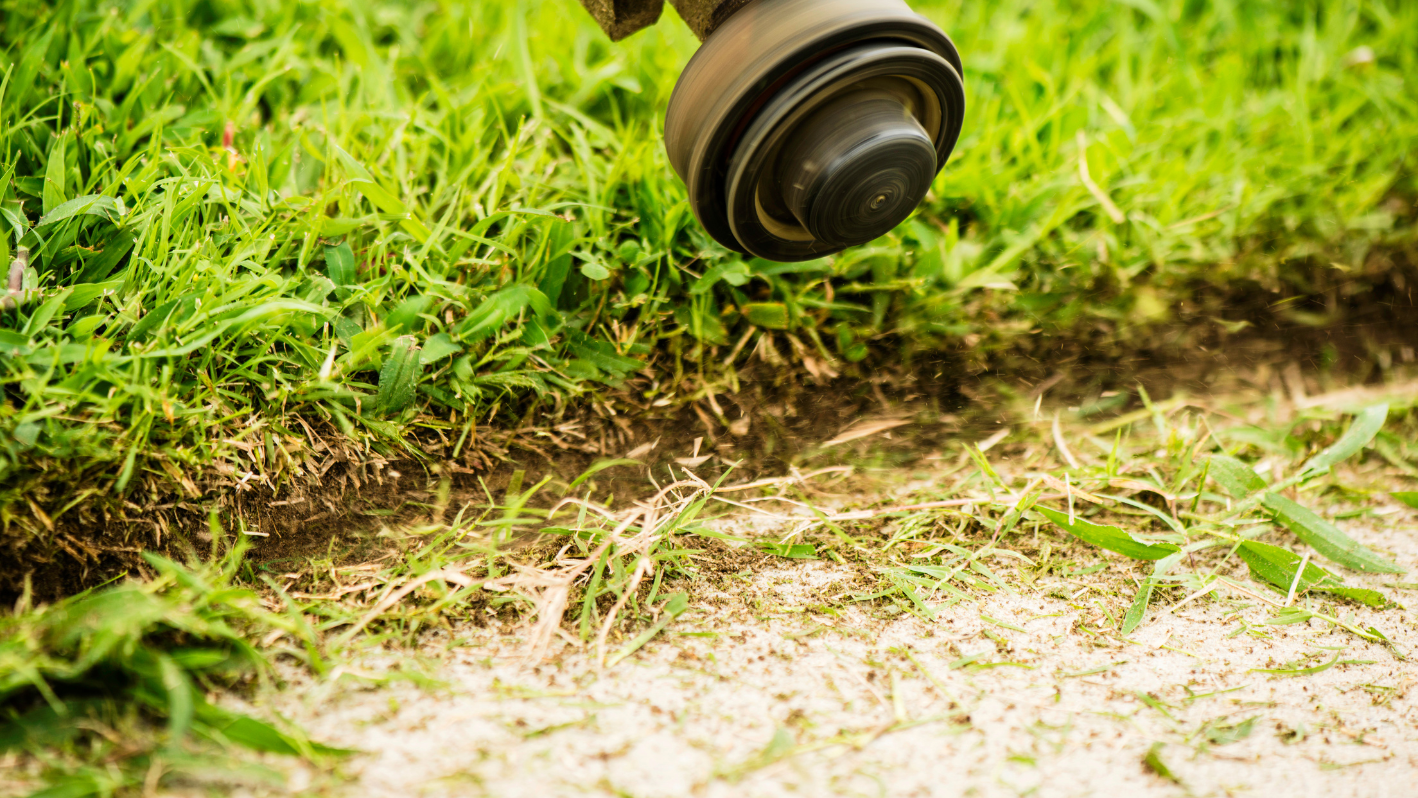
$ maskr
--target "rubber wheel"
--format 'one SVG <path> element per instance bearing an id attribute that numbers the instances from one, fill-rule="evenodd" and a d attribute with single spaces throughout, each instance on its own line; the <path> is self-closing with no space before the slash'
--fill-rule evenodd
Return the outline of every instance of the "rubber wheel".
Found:
<path id="1" fill-rule="evenodd" d="M 875 239 L 905 220 L 921 202 L 948 159 L 959 136 L 965 106 L 961 60 L 948 35 L 899 0 L 754 0 L 718 28 L 690 61 L 676 87 L 667 111 L 665 139 L 672 166 L 687 185 L 692 211 L 713 238 L 731 250 L 773 261 L 794 262 L 820 258 Z"/>

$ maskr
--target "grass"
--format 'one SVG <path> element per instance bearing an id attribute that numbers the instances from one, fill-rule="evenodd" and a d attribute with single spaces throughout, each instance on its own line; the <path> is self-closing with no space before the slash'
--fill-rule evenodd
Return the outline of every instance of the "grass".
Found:
<path id="1" fill-rule="evenodd" d="M 72 785 L 76 795 L 136 792 L 142 785 L 270 778 L 273 771 L 252 770 L 240 748 L 304 756 L 327 770 L 339 752 L 309 742 L 298 729 L 232 713 L 202 696 L 234 691 L 260 696 L 269 661 L 284 660 L 322 680 L 350 679 L 362 654 L 386 649 L 406 653 L 431 631 L 443 630 L 448 648 L 491 615 L 527 628 L 521 656 L 537 663 L 567 639 L 613 670 L 668 631 L 712 589 L 765 562 L 819 559 L 853 568 L 859 589 L 821 597 L 816 613 L 829 616 L 855 604 L 883 616 L 912 613 L 928 621 L 957 605 L 978 608 L 984 635 L 1008 651 L 1008 635 L 1023 629 L 982 609 L 993 593 L 1045 592 L 1087 609 L 1078 631 L 1119 647 L 1153 619 L 1196 603 L 1239 599 L 1253 609 L 1234 632 L 1265 640 L 1273 627 L 1313 621 L 1406 659 L 1379 622 L 1355 621 L 1354 610 L 1388 610 L 1405 569 L 1349 537 L 1350 522 L 1401 523 L 1409 514 L 1418 448 L 1412 394 L 1391 390 L 1390 405 L 1374 390 L 1350 414 L 1321 399 L 1308 409 L 1283 406 L 1272 394 L 1219 405 L 1179 396 L 1112 416 L 1079 409 L 1045 417 L 1025 401 L 1005 416 L 1007 434 L 981 446 L 962 436 L 928 459 L 868 438 L 806 454 L 794 476 L 741 482 L 731 474 L 713 484 L 673 466 L 651 500 L 616 503 L 602 464 L 575 480 L 515 481 L 502 495 L 428 510 L 444 520 L 387 530 L 363 548 L 270 563 L 248 555 L 242 535 L 226 535 L 213 518 L 211 564 L 183 566 L 148 554 L 158 579 L 106 587 L 42 609 L 23 608 L 0 625 L 0 762 L 8 755 L 38 785 Z M 1302 679 L 1348 661 L 1330 652 L 1253 671 L 1263 677 Z M 961 651 L 951 670 L 1032 667 L 989 651 Z M 1249 733 L 1243 719 L 1202 732 L 1216 746 Z M 382 678 L 430 681 L 406 663 Z M 722 521 L 725 513 L 760 522 L 759 530 Z M 922 486 L 903 492 L 892 486 L 908 474 Z M 1056 675 L 1059 680 L 1097 675 L 1096 669 Z M 121 733 L 138 743 L 117 748 L 110 742 Z"/>
<path id="2" fill-rule="evenodd" d="M 580 484 L 515 479 L 505 492 L 371 542 L 379 556 L 340 551 L 290 564 L 248 559 L 232 493 L 276 494 L 315 482 L 332 463 L 380 456 L 468 462 L 485 432 L 588 407 L 676 406 L 736 389 L 737 370 L 765 363 L 783 379 L 853 377 L 948 350 L 977 370 L 1079 344 L 1114 352 L 1136 349 L 1201 319 L 1240 329 L 1255 306 L 1307 326 L 1343 324 L 1346 303 L 1403 296 L 1413 275 L 1418 8 L 1403 2 L 1323 0 L 1302 11 L 1256 2 L 916 4 L 953 34 L 966 59 L 970 114 L 959 150 L 920 214 L 876 244 L 805 266 L 744 262 L 714 246 L 694 224 L 659 142 L 660 115 L 694 41 L 675 21 L 612 47 L 570 0 L 472 3 L 0 0 L 0 263 L 19 263 L 0 311 L 0 592 L 20 600 L 0 622 L 0 765 L 62 795 L 131 794 L 209 776 L 262 779 L 241 748 L 328 760 L 335 755 L 286 725 L 233 714 L 206 694 L 257 693 L 277 658 L 327 677 L 344 658 L 492 614 L 534 620 L 528 656 L 539 658 L 563 632 L 613 668 L 665 633 L 696 600 L 696 586 L 743 558 L 827 558 L 863 570 L 863 590 L 833 601 L 925 616 L 996 589 L 1092 574 L 1097 547 L 1153 564 L 1107 559 L 1106 574 L 1137 577 L 1126 592 L 1113 583 L 1088 634 L 1124 638 L 1162 608 L 1238 590 L 1272 609 L 1263 625 L 1317 621 L 1381 643 L 1383 630 L 1352 623 L 1346 610 L 1391 597 L 1345 569 L 1384 570 L 1384 554 L 1353 545 L 1331 517 L 1339 504 L 1368 515 L 1417 501 L 1410 491 L 1347 481 L 1356 460 L 1417 476 L 1411 406 L 1346 417 L 1327 409 L 1240 426 L 1175 398 L 1102 422 L 1088 406 L 1052 425 L 1021 408 L 999 448 L 948 445 L 951 469 L 905 503 L 826 508 L 814 491 L 862 454 L 810 453 L 794 463 L 812 478 L 712 483 L 680 470 L 646 503 L 615 502 L 593 472 Z M 117 560 L 145 575 L 40 607 L 30 602 L 29 568 L 58 561 L 99 577 Z M 723 533 L 712 516 L 749 508 L 792 525 L 778 538 Z M 207 528 L 216 555 L 203 564 L 172 512 Z M 961 653 L 962 670 L 1010 665 Z M 1273 669 L 1300 674 L 1330 658 Z"/>
<path id="3" fill-rule="evenodd" d="M 1245 326 L 1222 299 L 1320 298 L 1279 308 L 1304 324 L 1337 324 L 1345 297 L 1404 289 L 1413 234 L 1418 9 L 1404 2 L 1329 0 L 1300 10 L 1262 2 L 917 3 L 954 35 L 966 59 L 970 114 L 958 153 L 920 214 L 877 244 L 805 266 L 745 263 L 710 243 L 694 223 L 659 142 L 660 116 L 693 39 L 674 21 L 613 47 L 568 0 L 466 3 L 5 0 L 0 29 L 0 264 L 25 248 L 31 256 L 0 335 L 0 515 L 6 551 L 34 562 L 132 560 L 131 549 L 165 545 L 142 508 L 192 506 L 191 521 L 236 488 L 277 492 L 312 481 L 332 459 L 427 455 L 415 441 L 440 441 L 435 460 L 468 458 L 479 425 L 506 426 L 612 395 L 619 404 L 680 403 L 734 389 L 736 369 L 756 360 L 827 378 L 944 350 L 966 352 L 977 370 L 1014 353 L 1046 353 L 1070 341 L 1136 346 L 1183 318 Z"/>
<path id="4" fill-rule="evenodd" d="M 281 774 L 225 752 L 233 749 L 327 759 L 342 752 L 309 742 L 297 730 L 285 729 L 212 703 L 208 696 L 241 688 L 245 681 L 270 679 L 269 660 L 290 654 L 318 672 L 321 667 L 314 634 L 298 613 L 285 615 L 267 610 L 251 586 L 234 584 L 246 549 L 239 539 L 219 560 L 206 567 L 189 568 L 151 554 L 148 561 L 159 576 L 145 583 L 132 582 L 96 589 L 42 608 L 19 607 L 15 615 L 0 618 L 0 755 L 10 759 L 0 792 L 9 795 L 16 786 L 44 786 L 36 795 L 70 796 L 148 794 L 160 784 L 185 783 L 213 787 L 228 784 L 281 782 Z M 16 754 L 26 753 L 25 767 L 17 767 Z"/>

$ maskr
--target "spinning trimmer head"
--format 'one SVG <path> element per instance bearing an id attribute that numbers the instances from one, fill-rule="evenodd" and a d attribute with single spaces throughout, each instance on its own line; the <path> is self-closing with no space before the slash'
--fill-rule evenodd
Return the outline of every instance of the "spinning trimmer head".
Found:
<path id="1" fill-rule="evenodd" d="M 681 13 L 706 40 L 683 72 L 669 104 L 664 133 L 671 163 L 688 187 L 692 210 L 708 232 L 725 247 L 769 260 L 789 262 L 818 258 L 876 239 L 906 219 L 922 200 L 956 144 L 965 108 L 961 60 L 947 34 L 897 0 L 680 0 Z M 735 8 L 708 30 L 691 7 Z"/>

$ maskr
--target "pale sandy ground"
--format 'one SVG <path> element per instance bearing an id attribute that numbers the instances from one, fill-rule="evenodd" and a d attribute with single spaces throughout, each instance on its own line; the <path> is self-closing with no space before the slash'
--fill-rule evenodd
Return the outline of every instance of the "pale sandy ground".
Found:
<path id="1" fill-rule="evenodd" d="M 1078 581 L 1049 576 L 1012 594 L 999 593 L 943 610 L 933 623 L 866 604 L 828 611 L 821 600 L 862 590 L 859 572 L 826 562 L 781 561 L 694 595 L 694 608 L 636 656 L 609 670 L 598 670 L 590 653 L 568 643 L 547 665 L 523 666 L 520 628 L 470 628 L 426 641 L 424 670 L 447 684 L 440 690 L 403 683 L 373 689 L 299 681 L 271 707 L 305 727 L 315 739 L 368 751 L 342 767 L 351 781 L 328 790 L 349 796 L 705 796 L 1296 796 L 1378 798 L 1418 795 L 1418 665 L 1315 621 L 1229 637 L 1245 620 L 1259 625 L 1270 611 L 1238 593 L 1203 599 L 1167 615 L 1162 601 L 1130 642 L 1086 631 L 1110 628 L 1101 606 L 1118 614 L 1121 604 L 1086 585 L 1120 585 L 1128 572 L 1110 558 L 1110 569 Z M 1418 524 L 1407 510 L 1346 529 L 1411 568 L 1418 567 Z M 1361 626 L 1373 624 L 1418 657 L 1418 631 L 1408 608 L 1378 612 L 1343 604 Z M 1317 675 L 1283 679 L 1251 671 L 1317 653 L 1342 663 Z M 1207 742 L 1206 724 L 1234 724 L 1255 718 L 1250 736 L 1221 746 Z M 1142 761 L 1155 742 L 1179 784 L 1150 773 Z M 964 655 L 982 654 L 982 662 L 1014 662 L 1032 667 L 949 668 Z M 1414 591 L 1385 589 L 1400 602 L 1415 602 Z M 1025 631 L 985 624 L 982 614 Z M 1016 577 L 1002 558 L 991 565 Z M 1350 580 L 1380 587 L 1388 579 Z"/>

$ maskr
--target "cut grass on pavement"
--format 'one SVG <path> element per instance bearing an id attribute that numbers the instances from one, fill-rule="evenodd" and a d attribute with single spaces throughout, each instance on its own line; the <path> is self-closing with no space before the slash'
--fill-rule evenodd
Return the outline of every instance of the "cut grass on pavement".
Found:
<path id="1" fill-rule="evenodd" d="M 1413 512 L 1404 501 L 1418 454 L 1412 395 L 1370 397 L 1355 413 L 1278 407 L 1274 396 L 1221 407 L 1176 397 L 1109 420 L 1072 411 L 1049 418 L 1022 406 L 1004 419 L 1007 434 L 982 447 L 963 435 L 938 452 L 895 453 L 896 469 L 873 469 L 878 444 L 866 438 L 803 460 L 792 477 L 710 483 L 674 466 L 652 500 L 616 504 L 593 467 L 582 480 L 517 485 L 483 502 L 437 509 L 448 521 L 386 531 L 369 559 L 316 557 L 270 563 L 246 557 L 242 537 L 211 526 L 216 555 L 211 565 L 183 567 L 150 555 L 158 580 L 113 586 L 3 621 L 0 637 L 0 756 L 38 784 L 71 785 L 79 796 L 192 778 L 194 764 L 241 747 L 327 760 L 338 753 L 307 742 L 297 730 L 232 713 L 207 697 L 265 672 L 265 660 L 283 658 L 331 682 L 363 671 L 341 666 L 381 647 L 406 654 L 430 630 L 446 630 L 455 649 L 459 630 L 495 615 L 526 630 L 519 655 L 530 664 L 556 655 L 569 642 L 613 669 L 676 627 L 681 616 L 743 571 L 771 560 L 829 559 L 855 572 L 849 588 L 811 598 L 826 617 L 852 604 L 886 616 L 912 613 L 929 622 L 956 605 L 977 608 L 995 592 L 1052 594 L 1088 609 L 1079 633 L 1121 644 L 1155 618 L 1193 604 L 1239 596 L 1248 608 L 1237 632 L 1264 639 L 1267 627 L 1309 622 L 1331 626 L 1357 644 L 1374 643 L 1398 660 L 1410 655 L 1392 643 L 1383 619 L 1413 562 L 1397 562 L 1365 540 L 1379 527 L 1412 528 Z M 1261 671 L 1276 678 L 1312 676 L 1339 661 L 1338 657 Z M 963 655 L 951 668 L 980 669 L 1018 665 L 983 653 Z M 1019 628 L 979 610 L 986 638 Z M 420 678 L 400 665 L 384 678 Z M 108 743 L 121 733 L 133 743 L 119 749 Z"/>

